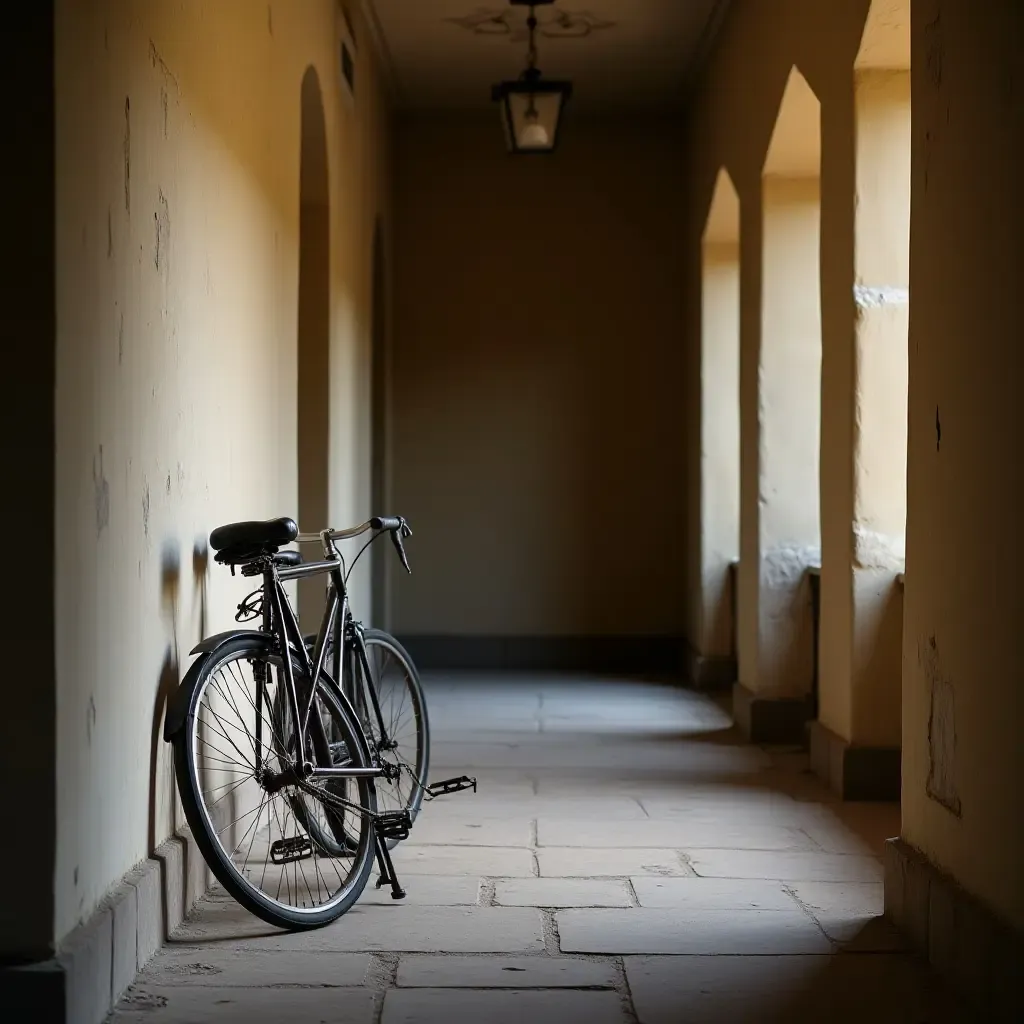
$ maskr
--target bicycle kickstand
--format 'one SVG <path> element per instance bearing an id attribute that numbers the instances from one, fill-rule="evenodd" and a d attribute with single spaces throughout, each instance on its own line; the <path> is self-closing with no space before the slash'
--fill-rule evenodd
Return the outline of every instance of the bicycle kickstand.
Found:
<path id="1" fill-rule="evenodd" d="M 406 892 L 399 883 L 385 838 L 374 829 L 374 836 L 376 847 L 376 857 L 381 873 L 376 882 L 376 888 L 380 888 L 386 885 L 390 885 L 392 899 L 402 899 L 406 897 Z"/>

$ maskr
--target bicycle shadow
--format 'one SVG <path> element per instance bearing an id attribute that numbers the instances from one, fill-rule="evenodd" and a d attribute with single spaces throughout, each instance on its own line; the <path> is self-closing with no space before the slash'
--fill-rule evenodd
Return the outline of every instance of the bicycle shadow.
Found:
<path id="1" fill-rule="evenodd" d="M 173 770 L 161 774 L 160 752 L 163 741 L 163 727 L 170 702 L 181 681 L 181 660 L 178 625 L 182 584 L 181 558 L 176 543 L 167 541 L 162 551 L 160 580 L 161 612 L 170 626 L 170 640 L 159 672 L 152 713 L 149 758 L 149 804 L 147 845 L 151 856 L 156 856 L 158 846 L 176 835 L 183 823 L 178 820 L 176 779 Z M 207 581 L 210 552 L 204 537 L 195 542 L 192 553 L 193 607 L 198 606 L 198 641 L 206 636 L 208 621 Z M 193 866 L 189 862 L 192 845 L 185 842 L 182 846 L 182 906 L 188 906 L 188 888 Z M 170 828 L 168 836 L 158 836 L 158 806 L 162 795 L 170 814 Z M 162 892 L 164 920 L 168 920 L 168 892 Z M 166 783 L 166 793 L 160 794 L 161 780 Z"/>
<path id="2" fill-rule="evenodd" d="M 169 702 L 180 681 L 177 621 L 181 582 L 181 568 L 179 551 L 170 543 L 165 543 L 161 557 L 160 591 L 162 615 L 170 621 L 171 641 L 166 650 L 158 678 L 151 723 L 149 778 L 149 805 L 147 847 L 151 854 L 160 842 L 157 836 L 157 820 L 160 745 L 162 741 L 162 728 Z M 168 806 L 172 808 L 172 826 L 174 801 L 173 776 L 169 776 Z"/>

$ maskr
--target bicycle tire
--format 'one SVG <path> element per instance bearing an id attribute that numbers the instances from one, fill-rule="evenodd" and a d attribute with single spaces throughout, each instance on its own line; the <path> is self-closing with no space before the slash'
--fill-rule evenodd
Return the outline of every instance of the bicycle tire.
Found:
<path id="1" fill-rule="evenodd" d="M 289 907 L 270 897 L 246 879 L 225 851 L 198 783 L 199 768 L 196 756 L 196 744 L 200 718 L 197 712 L 205 692 L 221 667 L 234 661 L 263 662 L 268 665 L 280 664 L 281 656 L 268 656 L 265 647 L 254 644 L 245 636 L 227 642 L 212 655 L 202 671 L 191 696 L 186 725 L 174 737 L 174 761 L 177 784 L 186 819 L 207 865 L 228 893 L 241 905 L 268 924 L 291 931 L 321 927 L 339 918 L 358 900 L 371 874 L 375 855 L 373 826 L 368 816 L 376 811 L 376 795 L 371 780 L 364 778 L 353 780 L 358 794 L 358 803 L 367 813 L 355 815 L 359 829 L 352 869 L 342 887 L 324 906 L 306 908 Z M 317 694 L 348 744 L 353 767 L 369 766 L 364 736 L 335 692 L 330 680 L 321 680 Z M 297 659 L 293 656 L 296 672 L 300 671 Z M 263 802 L 256 812 L 258 822 Z"/>

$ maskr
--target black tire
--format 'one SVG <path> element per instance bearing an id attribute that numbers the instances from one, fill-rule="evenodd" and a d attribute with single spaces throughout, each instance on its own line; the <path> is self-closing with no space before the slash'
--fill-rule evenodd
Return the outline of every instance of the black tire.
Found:
<path id="1" fill-rule="evenodd" d="M 367 628 L 362 631 L 371 670 L 380 673 L 382 657 L 387 656 L 399 666 L 402 677 L 401 687 L 406 692 L 415 736 L 411 751 L 404 747 L 393 752 L 380 749 L 379 721 L 374 708 L 369 704 L 364 685 L 353 685 L 351 662 L 342 669 L 345 675 L 343 686 L 359 717 L 359 724 L 370 746 L 371 756 L 387 760 L 392 756 L 410 769 L 401 774 L 396 785 L 380 778 L 375 785 L 380 811 L 407 809 L 414 822 L 421 808 L 429 770 L 430 754 L 430 734 L 426 700 L 418 672 L 410 655 L 394 637 L 381 630 Z M 402 717 L 401 707 L 389 721 L 386 694 L 377 689 L 386 728 L 391 729 Z M 332 664 L 333 636 L 328 638 L 325 664 L 329 671 Z M 312 650 L 316 637 L 307 635 L 304 639 L 308 649 Z M 388 849 L 393 849 L 400 840 L 388 839 Z M 361 669 L 358 680 L 362 683 Z"/>
<path id="2" fill-rule="evenodd" d="M 243 815 L 218 830 L 199 782 L 201 770 L 226 771 L 200 766 L 196 753 L 199 740 L 223 754 L 223 747 L 233 747 L 243 758 L 235 772 L 242 777 L 210 792 L 230 786 L 233 793 L 243 786 L 258 787 L 262 795 L 251 826 L 232 852 L 237 854 L 250 829 L 249 853 L 264 826 L 253 829 L 266 814 L 269 830 L 271 812 L 263 809 L 267 793 L 256 781 L 256 771 L 246 778 L 250 766 L 234 741 L 241 737 L 222 728 L 219 714 L 210 710 L 218 725 L 212 730 L 219 747 L 199 735 L 201 718 L 199 711 L 205 695 L 215 687 L 227 709 L 245 706 L 227 699 L 215 681 L 222 669 L 234 663 L 264 664 L 269 671 L 282 663 L 280 657 L 268 656 L 264 647 L 240 636 L 210 654 L 192 694 L 186 723 L 173 739 L 176 779 L 186 818 L 207 865 L 226 890 L 240 905 L 271 925 L 293 931 L 320 927 L 342 916 L 359 898 L 371 873 L 375 856 L 374 831 L 368 814 L 376 811 L 375 789 L 368 778 L 344 780 L 349 798 L 369 813 L 338 813 L 335 805 L 325 805 L 325 817 L 337 839 L 346 838 L 345 856 L 352 861 L 344 878 L 332 862 L 341 886 L 323 903 L 308 907 L 285 904 L 280 898 L 281 886 L 290 869 L 275 862 L 264 861 L 261 885 L 254 884 L 234 862 L 221 840 L 221 833 L 247 817 Z M 370 765 L 365 739 L 329 680 L 321 679 L 317 699 L 346 744 L 354 768 Z M 272 896 L 260 888 L 271 863 L 281 871 L 276 895 Z M 320 893 L 323 875 L 316 857 L 316 836 L 311 836 L 312 861 L 317 874 L 312 881 Z M 322 805 L 317 797 L 300 791 L 305 806 Z M 312 903 L 313 897 L 305 867 L 302 876 Z M 269 718 L 262 716 L 267 729 L 274 729 Z M 294 871 L 297 879 L 300 868 L 296 859 Z M 285 838 L 276 809 L 272 809 Z M 211 802 L 214 806 L 229 794 Z"/>
<path id="3" fill-rule="evenodd" d="M 386 799 L 392 788 L 385 780 L 380 780 L 377 787 L 383 810 L 401 809 L 404 804 L 414 822 L 421 808 L 430 764 L 430 729 L 425 697 L 419 675 L 410 655 L 394 637 L 382 630 L 366 629 L 362 635 L 372 671 L 375 651 L 385 651 L 401 668 L 415 726 L 415 759 L 402 759 L 412 769 L 413 777 L 406 800 L 396 799 L 394 807 L 387 806 Z M 356 708 L 363 730 L 372 749 L 378 745 L 379 723 L 373 708 L 365 707 L 366 696 L 363 692 Z M 386 728 L 390 727 L 386 717 L 386 710 L 381 696 Z M 393 848 L 396 842 L 391 840 L 388 847 Z"/>

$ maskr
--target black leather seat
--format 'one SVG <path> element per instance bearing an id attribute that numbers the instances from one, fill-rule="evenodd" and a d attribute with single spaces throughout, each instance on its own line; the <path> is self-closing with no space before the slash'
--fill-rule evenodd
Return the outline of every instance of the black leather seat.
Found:
<path id="1" fill-rule="evenodd" d="M 242 564 L 260 557 L 277 553 L 280 546 L 293 542 L 297 538 L 298 531 L 296 523 L 289 517 L 265 521 L 252 521 L 229 524 L 217 528 L 210 534 L 210 546 L 216 553 L 216 561 L 226 564 Z"/>

